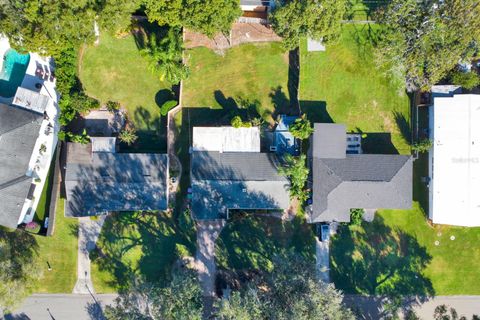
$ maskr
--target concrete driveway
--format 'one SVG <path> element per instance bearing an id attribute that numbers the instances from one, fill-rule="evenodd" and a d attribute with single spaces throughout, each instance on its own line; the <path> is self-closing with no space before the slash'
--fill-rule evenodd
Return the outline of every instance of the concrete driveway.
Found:
<path id="1" fill-rule="evenodd" d="M 317 275 L 319 279 L 326 283 L 330 283 L 330 278 L 329 271 L 330 273 L 329 254 L 329 242 L 321 242 L 316 236 L 316 267 Z"/>

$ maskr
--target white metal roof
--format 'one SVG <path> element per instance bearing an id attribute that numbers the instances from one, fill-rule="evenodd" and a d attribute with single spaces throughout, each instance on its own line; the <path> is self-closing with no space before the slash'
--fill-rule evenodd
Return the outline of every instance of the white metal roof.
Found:
<path id="1" fill-rule="evenodd" d="M 206 151 L 229 152 L 260 152 L 260 133 L 258 127 L 244 128 L 222 127 L 193 127 L 193 151 Z"/>
<path id="2" fill-rule="evenodd" d="M 467 94 L 465 95 L 455 95 L 451 97 L 440 97 L 434 99 L 434 105 L 430 111 L 431 120 L 433 125 L 431 132 L 434 144 L 431 156 L 433 175 L 430 187 L 431 198 L 430 209 L 430 216 L 434 223 L 465 226 L 480 226 L 480 95 Z"/>
<path id="3" fill-rule="evenodd" d="M 37 92 L 20 87 L 19 87 L 16 92 L 13 102 L 14 105 L 42 114 L 44 113 L 50 100 L 48 97 Z"/>

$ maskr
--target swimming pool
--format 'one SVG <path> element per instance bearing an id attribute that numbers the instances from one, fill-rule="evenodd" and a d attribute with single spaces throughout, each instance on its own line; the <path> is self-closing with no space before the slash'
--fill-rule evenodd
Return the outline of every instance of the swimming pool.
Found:
<path id="1" fill-rule="evenodd" d="M 30 54 L 21 54 L 13 49 L 9 49 L 5 54 L 3 58 L 3 65 L 0 71 L 0 96 L 8 98 L 13 97 L 15 94 L 17 89 L 21 84 L 25 75 L 26 70 L 28 66 L 30 58 Z"/>

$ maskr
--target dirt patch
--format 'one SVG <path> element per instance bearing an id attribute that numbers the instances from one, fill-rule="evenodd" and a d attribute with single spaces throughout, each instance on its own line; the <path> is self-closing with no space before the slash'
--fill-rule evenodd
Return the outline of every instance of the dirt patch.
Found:
<path id="1" fill-rule="evenodd" d="M 282 39 L 277 35 L 273 31 L 269 26 L 255 23 L 234 23 L 230 35 L 218 34 L 212 39 L 211 39 L 204 35 L 190 30 L 185 30 L 185 44 L 186 48 L 191 48 L 203 46 L 216 51 L 222 51 L 229 48 L 244 43 L 281 41 Z"/>

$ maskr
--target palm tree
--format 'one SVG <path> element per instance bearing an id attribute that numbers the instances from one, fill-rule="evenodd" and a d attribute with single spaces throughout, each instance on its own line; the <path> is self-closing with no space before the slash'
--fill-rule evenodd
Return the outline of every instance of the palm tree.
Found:
<path id="1" fill-rule="evenodd" d="M 138 136 L 136 135 L 136 131 L 134 128 L 130 127 L 127 127 L 119 133 L 119 140 L 123 142 L 130 146 L 132 144 L 138 139 Z"/>

